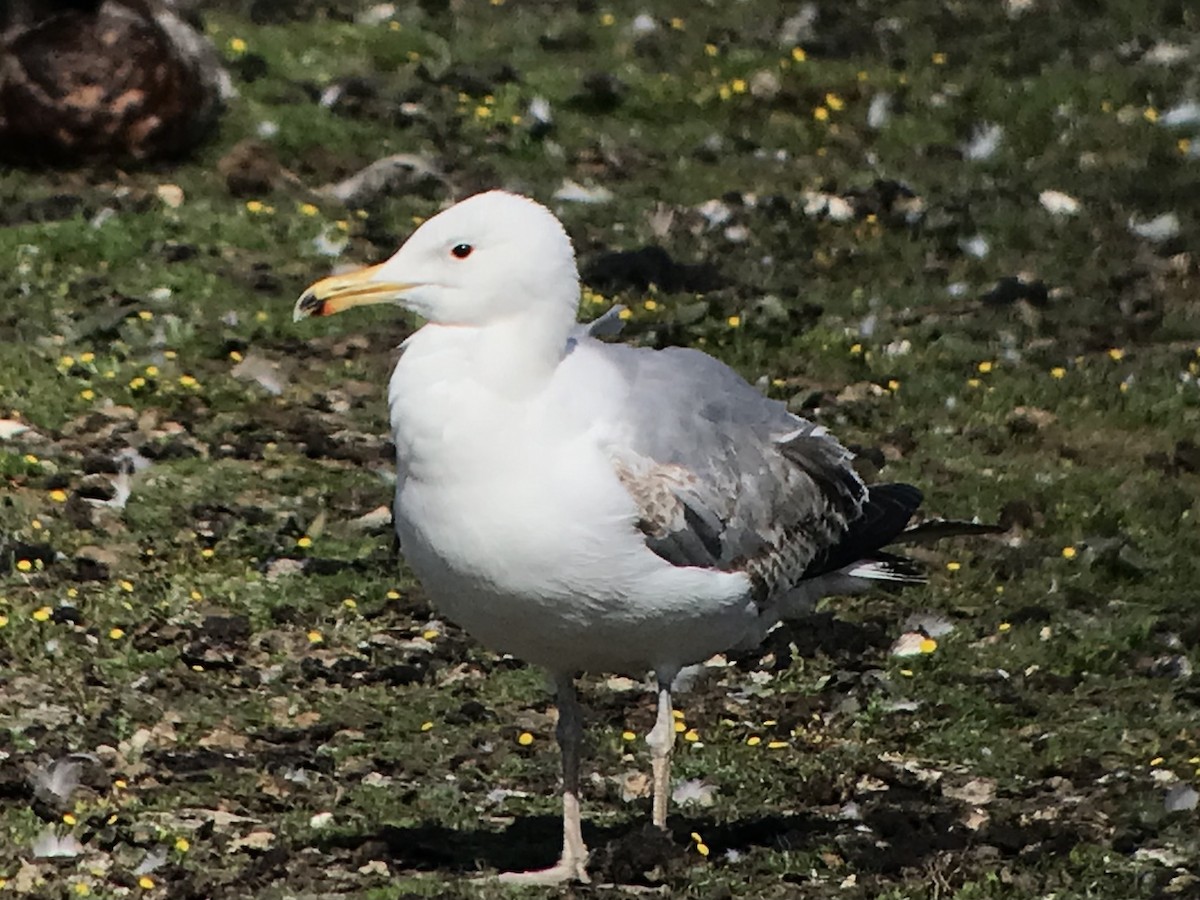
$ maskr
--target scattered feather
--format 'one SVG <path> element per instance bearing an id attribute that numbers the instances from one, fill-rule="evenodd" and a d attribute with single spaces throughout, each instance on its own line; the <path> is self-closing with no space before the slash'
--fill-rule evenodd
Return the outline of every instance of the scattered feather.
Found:
<path id="1" fill-rule="evenodd" d="M 9 440 L 29 430 L 28 426 L 16 420 L 10 419 L 0 419 L 0 440 Z"/>
<path id="2" fill-rule="evenodd" d="M 32 855 L 36 858 L 72 858 L 78 856 L 84 852 L 84 847 L 72 834 L 58 835 L 51 829 L 46 829 L 35 839 L 31 847 Z"/>
<path id="3" fill-rule="evenodd" d="M 971 237 L 959 240 L 959 248 L 966 254 L 976 259 L 984 259 L 990 252 L 990 244 L 984 236 L 980 235 L 975 235 Z"/>
<path id="4" fill-rule="evenodd" d="M 995 123 L 985 123 L 976 126 L 969 140 L 962 148 L 962 152 L 965 158 L 972 161 L 982 161 L 991 158 L 997 151 L 1002 144 L 1004 133 L 1003 127 Z"/>
<path id="5" fill-rule="evenodd" d="M 924 641 L 929 640 L 927 636 L 915 631 L 903 633 L 890 648 L 891 655 L 899 657 L 909 657 L 922 655 Z"/>
<path id="6" fill-rule="evenodd" d="M 717 227 L 726 223 L 732 216 L 732 209 L 723 201 L 719 199 L 712 199 L 699 205 L 696 210 L 704 219 L 710 228 Z"/>
<path id="7" fill-rule="evenodd" d="M 368 26 L 377 26 L 387 22 L 396 16 L 397 8 L 395 4 L 388 2 L 374 5 L 358 13 L 355 18 L 356 23 Z"/>
<path id="8" fill-rule="evenodd" d="M 1192 51 L 1187 46 L 1161 41 L 1153 46 L 1142 58 L 1147 63 L 1163 66 L 1172 66 L 1185 61 L 1190 57 Z"/>
<path id="9" fill-rule="evenodd" d="M 91 753 L 76 753 L 61 758 L 55 761 L 47 768 L 39 768 L 32 773 L 31 778 L 36 794 L 46 799 L 52 799 L 62 805 L 68 805 L 79 785 L 81 772 L 85 763 L 99 764 L 99 759 Z"/>
<path id="10" fill-rule="evenodd" d="M 527 114 L 533 125 L 533 129 L 542 133 L 548 131 L 553 124 L 553 114 L 550 101 L 541 96 L 536 96 L 529 103 Z"/>
<path id="11" fill-rule="evenodd" d="M 363 207 L 384 196 L 405 193 L 423 183 L 430 181 L 440 181 L 442 177 L 435 165 L 425 157 L 414 154 L 394 154 L 375 161 L 356 173 L 341 181 L 323 186 L 318 191 L 321 195 L 333 198 L 349 207 Z"/>
<path id="12" fill-rule="evenodd" d="M 168 857 L 166 849 L 162 848 L 156 848 L 146 854 L 141 863 L 134 869 L 133 874 L 138 875 L 142 875 L 149 874 L 157 870 L 167 863 Z"/>
<path id="13" fill-rule="evenodd" d="M 905 632 L 919 632 L 931 638 L 939 638 L 952 633 L 955 629 L 954 625 L 947 617 L 935 612 L 917 612 L 909 616 L 901 626 Z"/>
<path id="14" fill-rule="evenodd" d="M 235 365 L 232 371 L 232 375 L 239 380 L 256 383 L 270 394 L 276 396 L 282 394 L 286 386 L 287 381 L 282 374 L 280 365 L 262 356 L 251 352 Z"/>
<path id="15" fill-rule="evenodd" d="M 608 189 L 602 186 L 587 187 L 569 179 L 565 179 L 553 195 L 554 199 L 563 202 L 573 202 L 587 204 L 601 204 L 609 202 L 613 199 L 613 193 Z"/>
<path id="16" fill-rule="evenodd" d="M 673 803 L 680 805 L 694 804 L 705 808 L 713 806 L 715 802 L 716 786 L 705 782 L 699 779 L 688 779 L 677 784 L 671 795 Z"/>
<path id="17" fill-rule="evenodd" d="M 633 20 L 630 26 L 630 30 L 634 35 L 641 36 L 651 34 L 659 29 L 659 25 L 653 16 L 644 12 L 637 15 Z"/>
<path id="18" fill-rule="evenodd" d="M 1128 228 L 1135 235 L 1153 243 L 1163 243 L 1176 237 L 1180 234 L 1181 228 L 1179 217 L 1173 212 L 1168 212 L 1147 221 L 1139 222 L 1132 216 L 1128 221 Z"/>
<path id="19" fill-rule="evenodd" d="M 1158 122 L 1161 126 L 1170 128 L 1194 126 L 1200 125 L 1200 102 L 1194 101 L 1187 101 L 1169 109 L 1159 117 Z"/>
<path id="20" fill-rule="evenodd" d="M 319 255 L 331 258 L 339 257 L 345 251 L 349 244 L 349 236 L 339 230 L 327 229 L 319 233 L 312 241 L 313 250 Z"/>
<path id="21" fill-rule="evenodd" d="M 1039 195 L 1039 201 L 1043 208 L 1052 215 L 1061 216 L 1074 216 L 1080 211 L 1080 204 L 1078 200 L 1065 193 L 1055 190 L 1044 190 Z"/>
<path id="22" fill-rule="evenodd" d="M 854 218 L 854 208 L 849 202 L 839 196 L 818 192 L 807 192 L 803 195 L 804 205 L 804 213 L 810 217 L 826 217 L 835 222 L 843 222 Z"/>
<path id="23" fill-rule="evenodd" d="M 1200 794 L 1191 785 L 1184 783 L 1177 783 L 1168 790 L 1164 799 L 1164 809 L 1169 813 L 1195 810 L 1200 800 Z"/>
<path id="24" fill-rule="evenodd" d="M 892 115 L 892 95 L 886 92 L 882 92 L 873 96 L 868 108 L 867 119 L 867 126 L 873 130 L 879 130 L 886 126 Z"/>

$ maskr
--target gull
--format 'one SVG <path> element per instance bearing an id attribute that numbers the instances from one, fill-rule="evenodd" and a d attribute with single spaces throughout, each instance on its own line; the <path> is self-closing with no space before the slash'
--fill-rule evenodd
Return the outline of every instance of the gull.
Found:
<path id="1" fill-rule="evenodd" d="M 851 465 L 852 454 L 825 429 L 788 412 L 784 404 L 767 398 L 721 361 L 691 348 L 654 350 L 598 340 L 614 326 L 607 316 L 585 327 L 576 322 L 580 286 L 572 243 L 550 210 L 520 195 L 495 190 L 467 198 L 424 222 L 392 257 L 379 265 L 317 281 L 296 302 L 294 318 L 330 315 L 361 304 L 394 302 L 427 322 L 405 341 L 387 392 L 398 465 L 393 514 L 403 556 L 439 609 L 483 644 L 547 669 L 554 680 L 562 765 L 563 845 L 559 863 L 545 870 L 504 874 L 506 881 L 530 883 L 588 882 L 579 798 L 582 721 L 574 684 L 577 672 L 655 673 L 658 715 L 647 737 L 653 767 L 653 824 L 666 828 L 674 724 L 670 690 L 680 670 L 718 653 L 755 647 L 780 621 L 801 616 L 825 595 L 855 593 L 878 583 L 907 584 L 925 580 L 913 562 L 883 549 L 897 541 L 992 531 L 991 526 L 936 520 L 909 527 L 922 493 L 908 484 L 864 484 Z"/>

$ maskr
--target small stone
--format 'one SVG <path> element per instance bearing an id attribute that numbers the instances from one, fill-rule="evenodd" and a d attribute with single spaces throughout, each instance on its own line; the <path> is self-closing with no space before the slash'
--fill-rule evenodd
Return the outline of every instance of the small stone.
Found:
<path id="1" fill-rule="evenodd" d="M 172 209 L 177 209 L 184 203 L 185 197 L 184 191 L 177 184 L 159 184 L 156 189 L 156 194 L 161 201 L 168 207 Z"/>

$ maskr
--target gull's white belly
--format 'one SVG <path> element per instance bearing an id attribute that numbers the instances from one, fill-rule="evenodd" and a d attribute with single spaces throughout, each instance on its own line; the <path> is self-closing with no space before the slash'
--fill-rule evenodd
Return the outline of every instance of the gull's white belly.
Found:
<path id="1" fill-rule="evenodd" d="M 402 552 L 439 609 L 485 645 L 552 669 L 626 671 L 685 665 L 753 638 L 770 626 L 749 598 L 749 583 L 743 575 L 672 566 L 647 550 L 629 515 L 598 485 L 558 478 L 554 471 L 539 471 L 436 486 L 407 478 L 397 496 L 396 517 Z"/>

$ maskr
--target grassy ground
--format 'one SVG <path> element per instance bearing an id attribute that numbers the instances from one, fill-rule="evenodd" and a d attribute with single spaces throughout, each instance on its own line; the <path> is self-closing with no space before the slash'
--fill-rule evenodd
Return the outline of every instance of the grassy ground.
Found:
<path id="1" fill-rule="evenodd" d="M 378 261 L 448 199 L 499 184 L 549 201 L 566 179 L 612 192 L 605 204 L 557 203 L 591 283 L 585 318 L 620 300 L 631 308 L 630 340 L 703 346 L 858 447 L 867 468 L 924 486 L 931 512 L 1003 519 L 1009 535 L 931 550 L 929 587 L 832 603 L 816 618 L 776 632 L 761 652 L 708 668 L 679 702 L 688 730 L 675 771 L 697 801 L 675 807 L 669 842 L 645 832 L 644 746 L 653 700 L 643 686 L 594 676 L 583 682 L 589 741 L 586 812 L 597 880 L 622 887 L 563 890 L 604 897 L 647 886 L 685 897 L 1135 898 L 1200 896 L 1200 846 L 1188 793 L 1200 766 L 1197 587 L 1200 577 L 1200 309 L 1195 248 L 1200 226 L 1200 135 L 1163 124 L 1170 109 L 1196 96 L 1198 14 L 1179 0 L 821 3 L 812 22 L 759 0 L 701 6 L 674 19 L 667 3 L 420 3 L 366 25 L 352 0 L 280 4 L 225 0 L 204 11 L 240 92 L 217 139 L 180 166 L 128 172 L 0 172 L 0 413 L 31 428 L 0 443 L 0 897 L 496 897 L 506 893 L 469 875 L 550 862 L 557 851 L 556 751 L 540 674 L 486 652 L 439 618 L 394 556 L 388 524 L 355 522 L 390 499 L 383 386 L 392 349 L 414 324 L 386 311 L 293 326 L 292 299 L 335 262 L 319 248 L 347 243 L 339 261 Z M 388 153 L 418 153 L 444 174 L 350 209 L 313 192 Z M 603 254 L 650 245 L 714 270 L 619 271 Z M 931 653 L 899 658 L 889 652 L 913 612 L 948 628 Z M 37 858 L 32 845 L 49 834 L 81 842 L 62 858 Z M 1171 212 L 1179 234 L 1153 241 L 1130 228 Z M 1079 201 L 1075 215 L 1054 215 L 1038 198 L 1049 190 Z M 964 151 L 992 123 L 1002 138 L 985 159 Z M 527 110 L 535 96 L 549 101 L 554 126 L 542 134 Z M 134 449 L 143 466 L 128 481 L 115 473 Z M 162 184 L 183 189 L 178 209 L 159 199 Z M 80 785 L 61 796 L 76 752 Z"/>

